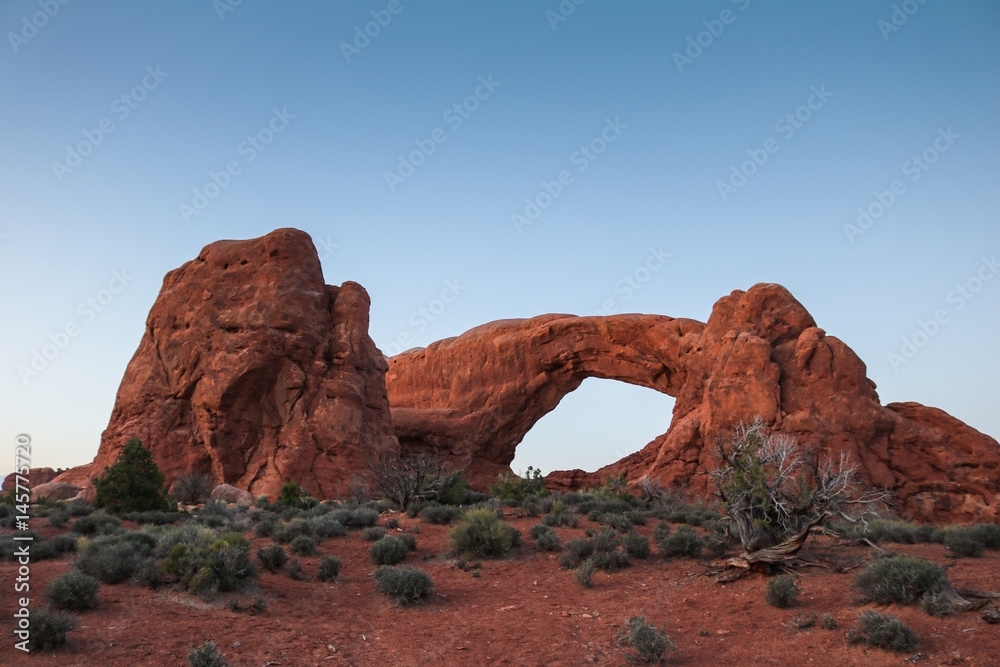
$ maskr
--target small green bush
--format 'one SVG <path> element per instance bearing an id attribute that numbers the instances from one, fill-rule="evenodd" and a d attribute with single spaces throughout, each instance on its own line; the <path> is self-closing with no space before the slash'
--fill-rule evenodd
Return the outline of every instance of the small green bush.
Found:
<path id="1" fill-rule="evenodd" d="M 257 557 L 263 568 L 269 572 L 274 573 L 284 567 L 288 560 L 288 556 L 284 549 L 279 545 L 272 545 L 267 547 L 257 549 Z"/>
<path id="2" fill-rule="evenodd" d="M 301 564 L 298 559 L 292 559 L 287 566 L 286 571 L 286 575 L 290 578 L 297 581 L 305 579 L 302 571 Z"/>
<path id="3" fill-rule="evenodd" d="M 316 554 L 316 543 L 311 538 L 303 536 L 294 538 L 290 545 L 290 550 L 295 554 L 299 556 L 310 556 Z"/>
<path id="4" fill-rule="evenodd" d="M 314 539 L 321 541 L 333 537 L 338 537 L 344 535 L 346 531 L 345 526 L 340 522 L 329 516 L 319 516 L 310 518 L 305 521 L 305 528 Z"/>
<path id="5" fill-rule="evenodd" d="M 190 667 L 226 667 L 228 663 L 214 641 L 208 641 L 203 644 L 191 650 L 188 655 L 188 659 Z"/>
<path id="6" fill-rule="evenodd" d="M 421 511 L 421 515 L 431 523 L 442 525 L 450 524 L 459 514 L 459 509 L 455 506 L 432 503 L 425 506 Z"/>
<path id="7" fill-rule="evenodd" d="M 977 557 L 981 556 L 984 550 L 984 545 L 981 541 L 977 540 L 973 534 L 966 529 L 960 529 L 949 534 L 944 543 L 945 548 L 948 549 L 953 557 Z"/>
<path id="8" fill-rule="evenodd" d="M 417 547 L 416 539 L 413 534 L 402 533 L 395 536 L 396 538 L 404 543 L 409 551 L 415 551 Z"/>
<path id="9" fill-rule="evenodd" d="M 386 536 L 376 541 L 371 547 L 369 551 L 370 557 L 376 564 L 383 565 L 394 565 L 402 562 L 405 558 L 408 551 L 407 545 L 401 540 L 394 536 Z"/>
<path id="10" fill-rule="evenodd" d="M 520 531 L 501 520 L 493 510 L 482 508 L 467 511 L 460 519 L 458 525 L 450 531 L 449 536 L 453 549 L 457 554 L 473 558 L 502 558 L 514 547 L 520 546 Z"/>
<path id="11" fill-rule="evenodd" d="M 535 547 L 540 551 L 557 551 L 559 548 L 559 536 L 550 528 L 542 524 L 536 524 L 532 529 L 530 533 L 535 541 Z M 539 527 L 545 530 L 534 530 Z"/>
<path id="12" fill-rule="evenodd" d="M 81 535 L 108 534 L 122 530 L 121 520 L 103 513 L 95 513 L 79 518 L 74 521 L 71 527 L 72 531 Z"/>
<path id="13" fill-rule="evenodd" d="M 594 565 L 608 572 L 612 572 L 621 569 L 630 565 L 630 559 L 627 553 L 620 550 L 617 549 L 609 551 L 599 551 L 595 552 L 591 559 Z"/>
<path id="14" fill-rule="evenodd" d="M 330 555 L 321 557 L 319 565 L 319 570 L 317 578 L 322 582 L 332 581 L 336 580 L 342 567 L 342 562 L 340 558 Z"/>
<path id="15" fill-rule="evenodd" d="M 859 615 L 858 628 L 848 633 L 848 639 L 850 643 L 863 643 L 870 647 L 884 649 L 896 652 L 910 652 L 917 648 L 920 640 L 917 634 L 903 622 L 889 615 L 884 615 L 872 610 L 868 610 Z"/>
<path id="16" fill-rule="evenodd" d="M 677 653 L 677 647 L 673 640 L 666 634 L 665 626 L 662 630 L 651 624 L 642 616 L 633 616 L 628 621 L 625 627 L 619 634 L 619 641 L 633 651 L 628 657 L 635 662 L 650 663 L 660 663 L 665 660 L 667 652 Z"/>
<path id="17" fill-rule="evenodd" d="M 765 597 L 768 604 L 778 608 L 788 608 L 793 606 L 796 602 L 799 590 L 793 575 L 788 574 L 773 576 L 767 584 Z"/>
<path id="18" fill-rule="evenodd" d="M 371 526 L 366 528 L 362 532 L 362 538 L 365 540 L 374 542 L 386 536 L 387 532 L 385 528 L 381 526 Z"/>
<path id="19" fill-rule="evenodd" d="M 588 558 L 580 564 L 578 568 L 574 571 L 574 575 L 577 581 L 582 585 L 588 588 L 592 587 L 593 585 L 592 577 L 595 570 L 595 564 L 592 558 Z"/>
<path id="20" fill-rule="evenodd" d="M 144 560 L 150 557 L 153 548 L 140 546 L 134 542 L 105 539 L 95 540 L 86 545 L 77 558 L 75 565 L 77 569 L 84 573 L 95 577 L 103 583 L 111 585 L 118 584 L 128 580 L 138 571 Z"/>
<path id="21" fill-rule="evenodd" d="M 888 554 L 879 554 L 874 557 L 866 568 L 856 576 L 853 586 L 859 592 L 861 601 L 868 601 L 880 604 L 898 603 L 907 604 L 915 603 L 925 594 L 942 588 L 946 579 L 940 567 L 929 561 L 908 555 Z"/>
<path id="22" fill-rule="evenodd" d="M 653 542 L 660 544 L 668 537 L 671 531 L 671 525 L 665 521 L 659 521 L 653 530 L 652 535 Z"/>
<path id="23" fill-rule="evenodd" d="M 952 605 L 950 597 L 943 589 L 938 589 L 924 594 L 921 599 L 921 606 L 925 613 L 938 617 L 943 617 L 949 615 L 952 611 Z"/>
<path id="24" fill-rule="evenodd" d="M 46 591 L 47 597 L 59 608 L 79 611 L 97 608 L 99 603 L 97 592 L 100 584 L 97 579 L 78 571 L 69 571 L 52 579 Z"/>
<path id="25" fill-rule="evenodd" d="M 686 556 L 693 558 L 697 558 L 700 554 L 702 549 L 702 542 L 691 526 L 687 525 L 682 525 L 659 542 L 659 547 L 660 551 L 665 557 Z"/>
<path id="26" fill-rule="evenodd" d="M 410 606 L 425 600 L 430 596 L 433 586 L 430 576 L 420 570 L 406 566 L 396 568 L 383 565 L 374 573 L 374 579 L 380 590 L 389 595 L 394 597 L 401 606 Z"/>
<path id="27" fill-rule="evenodd" d="M 994 524 L 976 524 L 965 529 L 969 536 L 979 542 L 986 548 L 994 550 L 1000 549 L 1000 525 Z"/>
<path id="28" fill-rule="evenodd" d="M 645 536 L 636 532 L 630 532 L 623 538 L 623 545 L 626 553 L 635 558 L 646 559 L 650 552 L 650 546 L 649 539 Z"/>
<path id="29" fill-rule="evenodd" d="M 29 648 L 31 652 L 35 652 L 62 647 L 66 644 L 68 632 L 78 626 L 78 621 L 75 617 L 63 612 L 55 612 L 42 609 L 31 611 L 30 623 Z"/>
<path id="30" fill-rule="evenodd" d="M 205 598 L 212 598 L 216 593 L 238 590 L 257 578 L 257 572 L 250 557 L 251 547 L 249 540 L 240 533 L 230 533 L 217 538 L 210 532 L 181 533 L 187 540 L 174 543 L 163 563 L 163 568 L 166 573 L 178 576 L 186 589 Z M 160 546 L 165 546 L 162 539 Z"/>
<path id="31" fill-rule="evenodd" d="M 48 514 L 48 521 L 51 526 L 60 528 L 64 526 L 71 516 L 67 510 L 58 510 Z"/>

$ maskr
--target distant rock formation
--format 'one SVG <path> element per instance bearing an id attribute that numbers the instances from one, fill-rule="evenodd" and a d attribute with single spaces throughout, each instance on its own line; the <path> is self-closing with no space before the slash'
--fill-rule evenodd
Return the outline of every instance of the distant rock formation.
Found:
<path id="1" fill-rule="evenodd" d="M 31 468 L 27 474 L 28 483 L 31 487 L 50 482 L 58 476 L 62 472 L 46 467 L 41 468 Z M 7 492 L 13 492 L 16 487 L 16 473 L 10 473 L 5 478 L 2 484 L 2 491 Z"/>
<path id="2" fill-rule="evenodd" d="M 293 480 L 320 499 L 345 495 L 351 473 L 364 471 L 372 456 L 399 451 L 390 419 L 384 379 L 386 362 L 368 335 L 370 298 L 362 286 L 349 281 L 338 287 L 325 285 L 317 252 L 306 232 L 281 228 L 261 238 L 244 241 L 220 241 L 205 247 L 196 259 L 167 274 L 160 293 L 149 314 L 144 335 L 123 377 L 109 424 L 88 475 L 99 475 L 115 461 L 129 436 L 140 438 L 170 482 L 177 476 L 192 471 L 210 474 L 217 484 L 225 483 L 253 493 L 276 496 L 282 483 Z"/>
<path id="3" fill-rule="evenodd" d="M 996 520 L 1000 502 L 1000 444 L 940 410 L 913 403 L 881 404 L 863 363 L 846 344 L 817 327 L 808 311 L 780 285 L 760 284 L 745 292 L 737 290 L 717 302 L 707 323 L 654 315 L 620 315 L 601 317 L 547 315 L 524 320 L 497 321 L 390 359 L 386 378 L 394 427 L 403 453 L 427 452 L 467 467 L 467 473 L 480 487 L 510 466 L 517 445 L 534 423 L 589 377 L 614 379 L 664 392 L 676 398 L 670 429 L 638 452 L 591 474 L 578 470 L 552 473 L 547 479 L 550 487 L 567 489 L 601 484 L 610 475 L 623 474 L 632 482 L 647 478 L 703 496 L 709 493 L 706 476 L 698 473 L 714 467 L 713 442 L 737 425 L 758 415 L 775 431 L 795 437 L 800 444 L 835 456 L 848 451 L 870 483 L 895 490 L 901 512 L 916 519 Z"/>

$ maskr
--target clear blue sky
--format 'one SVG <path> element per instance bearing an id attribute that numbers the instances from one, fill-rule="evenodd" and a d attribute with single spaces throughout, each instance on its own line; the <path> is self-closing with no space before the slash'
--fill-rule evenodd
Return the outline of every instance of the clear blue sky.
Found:
<path id="1" fill-rule="evenodd" d="M 588 0 L 564 18 L 557 2 L 241 2 L 50 2 L 7 0 L 0 5 L 0 274 L 3 280 L 0 403 L 0 473 L 12 469 L 14 436 L 24 431 L 33 437 L 34 465 L 71 466 L 91 460 L 164 275 L 216 239 L 255 237 L 288 225 L 308 231 L 321 251 L 326 282 L 360 281 L 372 295 L 371 336 L 384 352 L 429 343 L 491 320 L 548 313 L 645 312 L 705 320 L 718 297 L 763 281 L 786 285 L 828 333 L 844 340 L 864 359 L 884 403 L 909 399 L 941 408 L 998 438 L 1000 280 L 991 261 L 1000 251 L 1000 6 L 991 2 L 603 2 Z M 618 383 L 589 380 L 530 433 L 514 467 L 594 469 L 640 447 L 667 428 L 672 399 Z M 68 327 L 74 332 L 36 377 L 18 371 Z M 656 272 L 640 271 L 652 251 L 671 255 Z M 942 321 L 929 337 L 919 327 L 940 311 Z M 448 288 L 459 294 L 443 311 L 435 300 Z M 856 229 L 859 206 L 871 213 Z"/>

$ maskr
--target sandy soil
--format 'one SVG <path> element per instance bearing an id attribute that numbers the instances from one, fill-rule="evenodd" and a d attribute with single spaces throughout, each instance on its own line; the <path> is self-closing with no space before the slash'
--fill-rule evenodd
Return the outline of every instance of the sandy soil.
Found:
<path id="1" fill-rule="evenodd" d="M 344 564 L 338 583 L 320 583 L 316 578 L 319 556 L 300 558 L 307 580 L 295 581 L 283 574 L 263 573 L 253 588 L 235 597 L 248 602 L 255 594 L 265 597 L 269 607 L 257 616 L 228 610 L 226 595 L 207 603 L 170 585 L 154 591 L 129 583 L 99 588 L 100 608 L 80 614 L 80 626 L 70 634 L 67 648 L 28 656 L 14 649 L 11 634 L 16 564 L 0 562 L 1 610 L 5 639 L 0 647 L 0 664 L 51 666 L 90 665 L 186 665 L 189 650 L 209 639 L 216 641 L 231 665 L 537 665 L 630 664 L 615 637 L 630 616 L 641 615 L 666 629 L 681 651 L 680 665 L 1000 665 L 1000 626 L 986 624 L 975 612 L 937 619 L 915 607 L 878 608 L 906 621 L 923 639 L 917 657 L 847 645 L 844 636 L 864 607 L 853 602 L 853 573 L 839 574 L 816 568 L 800 570 L 800 604 L 789 610 L 774 609 L 763 600 L 767 577 L 754 573 L 734 583 L 720 584 L 705 574 L 711 562 L 686 559 L 667 561 L 655 553 L 614 574 L 595 573 L 593 589 L 580 586 L 571 571 L 559 568 L 554 554 L 537 552 L 529 542 L 507 560 L 482 561 L 479 570 L 463 571 L 447 553 L 447 529 L 395 514 L 404 530 L 419 523 L 418 548 L 405 563 L 426 570 L 435 582 L 433 601 L 419 607 L 401 608 L 375 589 L 367 543 L 356 530 L 321 543 L 318 553 L 339 555 Z M 950 559 L 940 545 L 888 546 L 942 564 L 954 562 L 948 576 L 956 587 L 1000 591 L 1000 553 L 988 550 L 983 558 Z M 32 605 L 42 605 L 47 582 L 72 566 L 72 555 L 31 565 Z M 801 613 L 832 614 L 839 628 L 795 630 L 791 620 Z M 818 543 L 811 547 L 845 562 L 868 557 L 870 549 Z M 556 528 L 564 541 L 581 535 L 590 522 L 584 520 L 577 529 Z M 525 535 L 538 518 L 507 516 Z M 47 522 L 36 518 L 34 527 L 48 536 L 58 531 L 38 526 Z M 655 521 L 638 530 L 648 535 Z M 270 540 L 254 539 L 255 546 L 270 544 Z"/>

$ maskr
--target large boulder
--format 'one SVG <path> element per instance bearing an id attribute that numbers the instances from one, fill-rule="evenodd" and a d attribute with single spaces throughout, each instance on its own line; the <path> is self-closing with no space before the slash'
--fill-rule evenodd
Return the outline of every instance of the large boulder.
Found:
<path id="1" fill-rule="evenodd" d="M 386 362 L 368 335 L 370 297 L 360 285 L 348 281 L 339 287 L 326 285 L 314 245 L 306 232 L 281 228 L 261 238 L 243 241 L 220 241 L 205 247 L 196 259 L 167 274 L 147 320 L 145 333 L 122 379 L 112 416 L 89 474 L 98 474 L 115 462 L 128 437 L 136 436 L 150 449 L 169 486 L 176 476 L 190 472 L 205 472 L 218 481 L 258 494 L 276 495 L 283 482 L 295 481 L 321 499 L 346 494 L 350 476 L 365 469 L 373 457 L 399 451 L 391 424 L 384 380 Z"/>
<path id="2" fill-rule="evenodd" d="M 532 425 L 588 377 L 615 379 L 666 393 L 676 398 L 670 429 L 638 452 L 591 474 L 580 470 L 554 472 L 546 479 L 551 487 L 565 489 L 598 485 L 611 475 L 624 474 L 632 483 L 646 478 L 705 497 L 711 492 L 704 470 L 715 467 L 714 442 L 742 422 L 760 416 L 772 430 L 795 437 L 801 445 L 835 457 L 846 451 L 859 465 L 861 475 L 873 484 L 894 490 L 903 513 L 924 520 L 995 520 L 1000 503 L 1000 444 L 942 411 L 912 403 L 882 405 L 863 362 L 846 344 L 817 327 L 808 311 L 778 284 L 758 284 L 746 292 L 737 290 L 717 302 L 707 323 L 654 315 L 619 315 L 603 317 L 548 315 L 522 320 L 504 320 L 477 327 L 464 334 L 391 357 L 386 378 L 395 430 L 403 453 L 427 452 L 463 466 L 479 488 L 509 469 L 516 447 Z"/>
<path id="3" fill-rule="evenodd" d="M 83 491 L 82 487 L 76 486 L 71 484 L 56 482 L 48 482 L 36 486 L 32 488 L 32 501 L 37 501 L 43 498 L 47 498 L 51 500 L 67 500 L 75 498 Z"/>
<path id="4" fill-rule="evenodd" d="M 230 503 L 239 503 L 252 504 L 254 500 L 254 496 L 245 490 L 234 487 L 228 484 L 221 484 L 213 488 L 209 496 L 209 501 L 220 501 Z"/>

